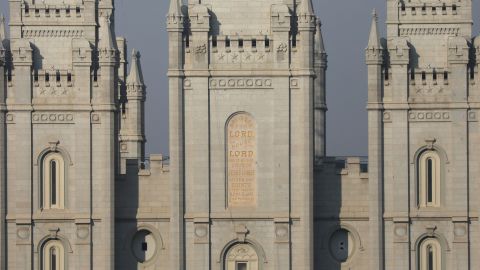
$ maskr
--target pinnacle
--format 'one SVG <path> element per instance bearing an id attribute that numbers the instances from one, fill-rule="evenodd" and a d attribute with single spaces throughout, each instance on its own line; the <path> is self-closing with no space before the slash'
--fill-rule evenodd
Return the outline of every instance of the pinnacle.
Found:
<path id="1" fill-rule="evenodd" d="M 99 48 L 106 49 L 114 49 L 115 47 L 115 43 L 112 31 L 111 32 L 111 27 L 109 18 L 105 16 L 101 18 L 100 23 L 100 29 L 101 33 L 99 45 Z"/>
<path id="2" fill-rule="evenodd" d="M 378 27 L 378 16 L 376 10 L 374 9 L 372 13 L 372 20 L 370 33 L 368 45 L 369 48 L 381 48 L 380 40 L 379 36 Z"/>
<path id="3" fill-rule="evenodd" d="M 326 52 L 324 43 L 323 36 L 321 30 L 321 23 L 319 19 L 316 27 L 315 42 L 315 43 L 317 47 L 317 50 L 322 53 Z"/>
<path id="4" fill-rule="evenodd" d="M 127 84 L 138 85 L 144 85 L 143 76 L 141 68 L 140 59 L 140 55 L 138 51 L 134 49 L 133 48 L 132 54 L 131 67 L 130 72 L 127 79 Z"/>
<path id="5" fill-rule="evenodd" d="M 5 17 L 3 14 L 0 14 L 0 41 L 2 41 L 7 38 L 6 34 L 6 30 Z"/>
<path id="6" fill-rule="evenodd" d="M 299 7 L 299 14 L 314 14 L 313 6 L 311 0 L 302 0 Z"/>

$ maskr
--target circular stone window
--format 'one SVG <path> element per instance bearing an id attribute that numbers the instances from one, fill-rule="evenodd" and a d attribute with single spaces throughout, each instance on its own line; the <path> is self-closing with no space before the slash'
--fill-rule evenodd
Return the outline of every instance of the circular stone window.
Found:
<path id="1" fill-rule="evenodd" d="M 347 230 L 343 229 L 339 229 L 333 233 L 331 237 L 329 242 L 330 252 L 334 259 L 340 262 L 346 262 L 353 254 L 354 248 L 354 244 L 355 246 L 353 235 Z"/>
<path id="2" fill-rule="evenodd" d="M 139 230 L 134 236 L 132 242 L 132 251 L 134 255 L 138 262 L 143 263 L 147 262 L 154 258 L 157 248 L 157 243 L 153 233 L 147 230 Z"/>

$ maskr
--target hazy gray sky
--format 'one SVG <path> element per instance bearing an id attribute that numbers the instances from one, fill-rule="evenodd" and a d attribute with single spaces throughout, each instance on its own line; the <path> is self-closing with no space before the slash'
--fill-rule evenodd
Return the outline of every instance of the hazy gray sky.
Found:
<path id="1" fill-rule="evenodd" d="M 327 116 L 327 149 L 328 155 L 367 155 L 367 137 L 366 92 L 367 79 L 366 68 L 364 62 L 364 51 L 368 38 L 372 9 L 376 8 L 380 16 L 381 29 L 384 29 L 386 0 L 313 0 L 316 12 L 323 24 L 323 31 L 329 62 L 327 76 L 327 100 L 329 110 Z M 168 0 L 116 0 L 116 35 L 128 38 L 129 51 L 133 48 L 140 50 L 142 58 L 143 71 L 148 90 L 146 114 L 147 148 L 147 153 L 168 153 L 168 88 L 166 75 L 168 58 L 167 35 L 165 28 L 165 15 L 168 10 Z M 8 0 L 1 0 L 0 9 L 7 14 Z M 474 0 L 474 7 L 475 25 L 478 18 L 478 0 Z"/>

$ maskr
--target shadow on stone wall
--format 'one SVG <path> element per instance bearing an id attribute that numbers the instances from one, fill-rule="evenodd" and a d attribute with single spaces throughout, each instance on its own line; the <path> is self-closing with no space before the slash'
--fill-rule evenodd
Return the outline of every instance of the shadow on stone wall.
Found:
<path id="1" fill-rule="evenodd" d="M 136 222 L 139 206 L 139 173 L 140 165 L 138 160 L 127 160 L 127 165 L 126 174 L 120 176 L 115 183 L 116 189 L 115 199 L 116 201 L 116 209 L 115 213 L 116 217 L 115 230 L 115 238 L 116 244 L 115 257 L 116 255 L 115 264 L 116 264 L 115 269 L 138 269 L 137 261 L 133 255 L 131 244 L 132 244 L 132 238 L 137 229 L 137 220 Z"/>
<path id="2" fill-rule="evenodd" d="M 368 214 L 368 204 L 366 194 L 368 191 L 368 179 L 366 159 L 357 158 L 325 158 L 315 166 L 314 191 L 314 240 L 314 255 L 315 270 L 339 270 L 346 267 L 351 264 L 360 263 L 357 260 L 358 256 L 354 255 L 357 249 L 361 249 L 361 243 L 355 223 L 347 220 L 343 224 L 342 221 L 346 216 L 353 217 L 361 217 Z"/>
<path id="3" fill-rule="evenodd" d="M 341 270 L 341 263 L 335 260 L 332 255 L 329 248 L 331 235 L 335 230 L 340 229 L 339 215 L 341 207 L 342 197 L 341 176 L 338 172 L 344 167 L 344 162 L 338 162 L 334 159 L 327 158 L 315 167 L 314 182 L 314 259 L 315 270 Z"/>

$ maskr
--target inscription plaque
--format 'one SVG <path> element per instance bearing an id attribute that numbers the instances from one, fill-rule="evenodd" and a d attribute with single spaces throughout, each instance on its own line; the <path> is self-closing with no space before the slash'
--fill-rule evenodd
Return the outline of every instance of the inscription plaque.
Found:
<path id="1" fill-rule="evenodd" d="M 227 159 L 228 199 L 228 207 L 255 207 L 257 203 L 256 163 L 256 124 L 254 119 L 247 113 L 240 113 L 235 115 L 229 120 L 227 128 Z"/>

